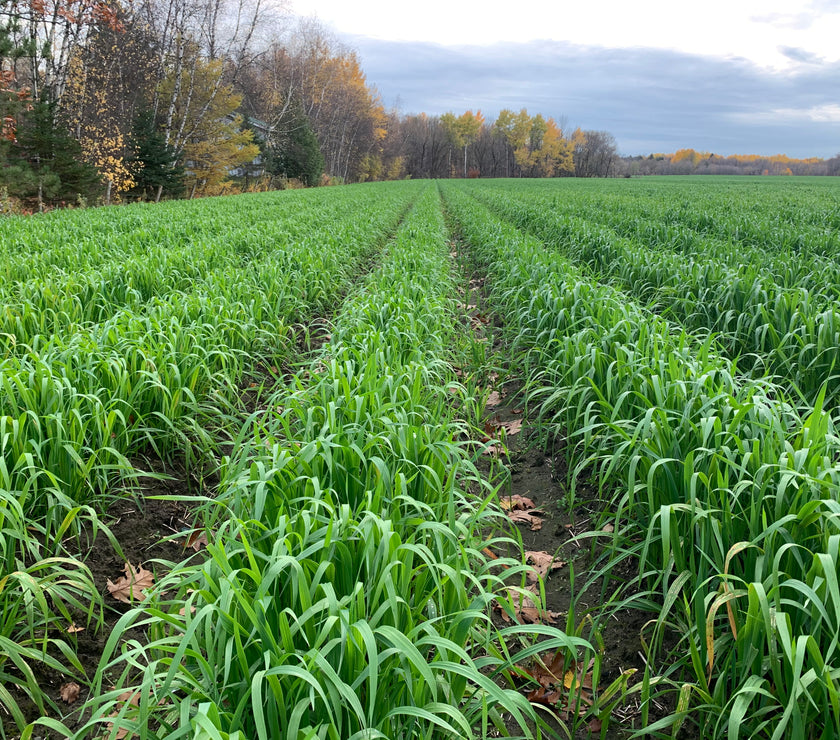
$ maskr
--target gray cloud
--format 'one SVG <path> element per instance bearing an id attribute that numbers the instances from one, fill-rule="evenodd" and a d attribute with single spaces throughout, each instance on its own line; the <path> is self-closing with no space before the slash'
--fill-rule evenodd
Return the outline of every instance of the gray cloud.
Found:
<path id="1" fill-rule="evenodd" d="M 502 108 L 527 108 L 588 129 L 606 129 L 615 135 L 623 154 L 642 154 L 688 147 L 724 154 L 751 153 L 830 157 L 840 151 L 840 122 L 831 115 L 808 115 L 808 111 L 829 109 L 839 103 L 835 93 L 840 87 L 840 64 L 821 62 L 804 50 L 788 48 L 788 53 L 810 63 L 784 73 L 764 70 L 743 59 L 702 57 L 673 51 L 639 48 L 612 49 L 549 41 L 483 46 L 447 47 L 430 43 L 382 41 L 359 36 L 347 39 L 358 50 L 369 81 L 378 87 L 387 106 L 399 101 L 403 113 L 424 112 L 431 114 L 479 108 L 489 117 L 495 117 Z"/>
<path id="2" fill-rule="evenodd" d="M 788 58 L 794 61 L 810 64 L 822 64 L 825 60 L 815 53 L 796 47 L 782 46 L 778 48 L 779 52 Z"/>

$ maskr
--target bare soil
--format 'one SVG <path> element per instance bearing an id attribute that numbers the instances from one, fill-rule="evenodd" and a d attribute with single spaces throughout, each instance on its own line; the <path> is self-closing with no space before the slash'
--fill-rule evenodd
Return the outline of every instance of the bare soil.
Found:
<path id="1" fill-rule="evenodd" d="M 93 678 L 113 628 L 130 606 L 115 599 L 108 591 L 108 580 L 115 581 L 122 576 L 125 561 L 152 571 L 157 579 L 172 568 L 173 564 L 183 561 L 196 554 L 193 550 L 184 547 L 185 533 L 193 529 L 193 507 L 189 502 L 165 500 L 159 497 L 196 497 L 204 485 L 181 464 L 168 465 L 157 459 L 136 461 L 136 468 L 154 473 L 154 477 L 141 477 L 139 489 L 124 498 L 116 498 L 101 518 L 122 550 L 125 560 L 120 556 L 105 533 L 100 531 L 94 539 L 87 531 L 65 544 L 70 554 L 85 563 L 104 602 L 104 619 L 101 628 L 79 622 L 77 626 L 85 629 L 62 636 L 75 650 L 85 674 L 75 679 L 82 689 L 77 699 L 69 705 L 61 699 L 60 692 L 63 685 L 74 679 L 51 670 L 38 663 L 31 664 L 38 682 L 57 707 L 66 709 L 65 714 L 52 714 L 71 729 L 79 727 L 83 718 L 73 709 L 82 705 L 88 697 L 88 689 L 84 682 Z M 9 686 L 12 695 L 29 721 L 42 717 L 41 713 L 23 692 Z M 2 716 L 2 737 L 17 738 L 17 731 L 10 717 Z M 121 636 L 123 641 L 134 639 L 144 642 L 147 638 L 141 629 L 131 629 Z M 34 738 L 58 737 L 45 731 L 36 730 Z M 208 484 L 216 482 L 211 475 Z"/>

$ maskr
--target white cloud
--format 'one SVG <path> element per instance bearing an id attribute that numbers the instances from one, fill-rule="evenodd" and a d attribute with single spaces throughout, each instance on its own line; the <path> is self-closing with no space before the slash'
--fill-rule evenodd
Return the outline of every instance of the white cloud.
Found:
<path id="1" fill-rule="evenodd" d="M 794 68 L 799 63 L 779 50 L 794 47 L 830 61 L 840 60 L 840 2 L 792 0 L 652 0 L 589 0 L 585 2 L 558 2 L 554 0 L 537 0 L 517 5 L 507 0 L 428 0 L 417 4 L 396 3 L 390 0 L 293 0 L 293 11 L 303 15 L 315 14 L 340 33 L 361 35 L 384 40 L 423 41 L 449 45 L 477 45 L 545 39 L 614 48 L 641 47 L 675 50 L 704 56 L 741 57 L 763 66 L 781 69 Z"/>
<path id="2" fill-rule="evenodd" d="M 823 104 L 806 108 L 776 108 L 768 110 L 752 112 L 740 112 L 732 114 L 730 118 L 746 123 L 788 123 L 803 122 L 826 123 L 840 123 L 840 104 Z"/>

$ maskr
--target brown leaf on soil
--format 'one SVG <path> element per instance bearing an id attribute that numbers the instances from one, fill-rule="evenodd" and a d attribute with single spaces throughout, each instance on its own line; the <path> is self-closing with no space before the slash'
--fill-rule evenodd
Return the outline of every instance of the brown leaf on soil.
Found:
<path id="1" fill-rule="evenodd" d="M 140 691 L 133 692 L 129 690 L 120 694 L 117 698 L 118 705 L 115 711 L 107 716 L 114 717 L 118 716 L 122 705 L 127 702 L 134 707 L 139 707 L 140 701 Z M 129 730 L 125 728 L 119 728 L 115 736 L 116 740 L 122 740 L 128 736 Z M 113 729 L 113 723 L 108 723 L 107 730 L 110 733 Z"/>
<path id="2" fill-rule="evenodd" d="M 495 371 L 491 371 L 488 375 L 488 383 L 492 384 L 496 382 L 499 378 L 499 374 Z"/>
<path id="3" fill-rule="evenodd" d="M 603 532 L 610 533 L 614 532 L 614 525 L 610 523 L 607 523 L 602 529 Z"/>
<path id="4" fill-rule="evenodd" d="M 536 506 L 535 502 L 530 498 L 524 497 L 519 494 L 513 494 L 512 496 L 502 497 L 500 500 L 501 507 L 505 510 L 521 510 L 534 509 Z"/>
<path id="5" fill-rule="evenodd" d="M 580 665 L 573 659 L 567 666 L 562 648 L 555 653 L 544 653 L 530 666 L 517 666 L 537 683 L 538 687 L 530 691 L 527 695 L 529 700 L 554 707 L 561 719 L 570 717 L 571 705 L 577 705 L 578 715 L 584 715 L 593 704 L 592 687 L 593 689 L 592 670 L 594 659 L 586 666 Z"/>
<path id="6" fill-rule="evenodd" d="M 77 626 L 74 622 L 65 630 L 69 634 L 73 634 L 84 631 L 85 628 Z"/>
<path id="7" fill-rule="evenodd" d="M 512 409 L 511 413 L 515 415 L 520 415 L 523 413 L 523 409 L 521 408 L 516 408 Z"/>
<path id="8" fill-rule="evenodd" d="M 513 606 L 516 619 L 522 624 L 554 624 L 562 614 L 546 609 L 542 609 L 539 605 L 539 596 L 529 588 L 522 590 L 509 590 L 507 595 Z M 505 622 L 509 623 L 512 619 L 502 605 L 497 602 L 495 607 Z"/>
<path id="9" fill-rule="evenodd" d="M 65 703 L 72 704 L 77 700 L 80 694 L 81 688 L 79 684 L 75 682 L 69 682 L 61 685 L 60 690 L 60 697 Z"/>
<path id="10" fill-rule="evenodd" d="M 533 665 L 528 667 L 520 665 L 519 668 L 529 675 L 543 687 L 547 688 L 555 684 L 561 684 L 561 678 L 565 672 L 565 659 L 562 649 L 552 653 L 548 652 L 544 653 L 535 661 Z"/>
<path id="11" fill-rule="evenodd" d="M 489 395 L 486 404 L 489 407 L 493 407 L 498 406 L 501 402 L 501 397 L 497 391 L 492 391 Z"/>
<path id="12" fill-rule="evenodd" d="M 203 530 L 197 529 L 193 529 L 190 533 L 182 545 L 184 549 L 191 548 L 197 552 L 203 547 L 207 546 L 208 542 L 206 534 Z"/>
<path id="13" fill-rule="evenodd" d="M 501 424 L 501 427 L 505 429 L 507 435 L 512 436 L 517 434 L 521 431 L 522 423 L 522 419 L 516 419 Z"/>
<path id="14" fill-rule="evenodd" d="M 509 518 L 516 523 L 529 524 L 531 531 L 537 531 L 541 529 L 543 522 L 541 518 L 545 512 L 535 509 L 529 511 L 517 510 L 508 513 Z"/>
<path id="15" fill-rule="evenodd" d="M 555 559 L 555 557 L 544 551 L 525 551 L 525 561 L 530 564 L 532 568 L 528 575 L 529 582 L 533 583 L 537 582 L 538 577 L 546 578 L 551 570 L 562 568 L 567 563 Z"/>
<path id="16" fill-rule="evenodd" d="M 544 687 L 540 686 L 527 694 L 527 699 L 531 702 L 541 704 L 552 707 L 555 707 L 562 698 L 562 693 L 558 690 L 548 690 Z"/>
<path id="17" fill-rule="evenodd" d="M 116 582 L 107 581 L 107 587 L 110 594 L 116 599 L 124 603 L 131 603 L 135 601 L 141 601 L 146 598 L 145 589 L 151 588 L 154 583 L 154 576 L 150 571 L 144 570 L 141 565 L 136 569 L 127 562 L 124 567 L 125 576 L 120 577 Z"/>
<path id="18" fill-rule="evenodd" d="M 482 450 L 482 454 L 486 455 L 490 455 L 496 457 L 500 457 L 508 454 L 508 453 L 505 447 L 501 445 L 488 445 Z"/>

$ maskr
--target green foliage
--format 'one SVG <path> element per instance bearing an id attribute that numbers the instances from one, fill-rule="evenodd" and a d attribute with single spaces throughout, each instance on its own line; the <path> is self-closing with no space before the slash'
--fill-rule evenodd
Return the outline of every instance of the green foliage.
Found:
<path id="1" fill-rule="evenodd" d="M 489 737 L 514 731 L 533 738 L 547 729 L 522 694 L 522 660 L 553 649 L 593 667 L 595 699 L 586 716 L 568 719 L 570 735 L 591 715 L 605 721 L 627 690 L 642 697 L 643 736 L 673 736 L 690 724 L 704 737 L 827 738 L 840 721 L 840 584 L 840 438 L 834 382 L 837 235 L 834 191 L 824 185 L 806 192 L 763 190 L 745 213 L 728 188 L 686 196 L 653 183 L 464 182 L 442 185 L 447 210 L 475 266 L 487 275 L 487 305 L 502 318 L 515 369 L 525 377 L 528 402 L 547 432 L 566 440 L 568 507 L 595 484 L 603 510 L 590 531 L 594 568 L 570 583 L 602 589 L 602 614 L 582 615 L 574 592 L 563 632 L 540 625 L 497 628 L 489 609 L 511 612 L 528 570 L 517 557 L 490 558 L 486 551 L 519 552 L 471 441 L 483 392 L 452 370 L 453 346 L 486 367 L 488 347 L 462 338 L 449 235 L 436 188 L 413 182 L 49 214 L 33 219 L 7 218 L 0 248 L 0 704 L 25 738 L 41 727 L 71 736 L 37 680 L 37 664 L 92 685 L 80 739 L 128 730 L 144 738 Z M 111 635 L 96 676 L 83 677 L 66 627 L 71 618 L 98 625 L 101 605 L 87 570 L 65 550 L 123 481 L 132 481 L 136 454 L 221 455 L 221 483 L 199 512 L 209 545 L 190 561 L 172 565 L 147 602 L 126 612 Z M 627 606 L 651 611 L 642 635 L 648 665 L 638 684 L 623 675 L 598 692 L 601 659 L 589 623 Z M 310 320 L 332 314 L 328 342 L 305 357 Z M 44 716 L 28 727 L 7 686 L 28 694 Z M 674 711 L 650 723 L 648 707 L 661 699 Z M 132 628 L 145 630 L 148 640 L 123 640 Z"/>
<path id="2" fill-rule="evenodd" d="M 0 607 L 8 620 L 0 624 L 3 681 L 18 684 L 39 705 L 50 706 L 42 688 L 25 666 L 37 660 L 80 679 L 71 646 L 55 635 L 56 625 L 68 626 L 66 603 L 84 611 L 99 601 L 85 570 L 77 563 L 57 559 L 68 536 L 79 532 L 84 518 L 97 526 L 92 506 L 99 510 L 117 482 L 137 476 L 128 457 L 149 449 L 163 456 L 200 453 L 225 435 L 241 404 L 240 382 L 255 360 L 278 364 L 285 356 L 291 325 L 332 304 L 356 274 L 357 264 L 395 223 L 412 191 L 405 187 L 382 199 L 365 190 L 309 199 L 305 193 L 186 203 L 56 213 L 33 219 L 10 217 L 4 222 L 0 283 L 4 309 L 0 317 L 0 557 Z M 0 703 L 9 706 L 13 699 L 0 691 Z"/>
<path id="3" fill-rule="evenodd" d="M 159 195 L 168 196 L 178 196 L 184 192 L 184 168 L 179 162 L 178 153 L 166 143 L 165 137 L 157 126 L 153 112 L 148 110 L 143 110 L 135 117 L 129 142 L 129 151 L 133 153 L 126 160 L 136 185 L 129 191 L 130 195 L 148 200 L 152 199 L 157 200 Z"/>
<path id="4" fill-rule="evenodd" d="M 266 163 L 266 170 L 274 175 L 292 179 L 298 179 L 308 186 L 319 185 L 324 169 L 324 159 L 316 135 L 303 111 L 298 108 L 288 127 L 288 132 L 269 148 Z"/>
<path id="5" fill-rule="evenodd" d="M 79 198 L 94 199 L 102 190 L 101 178 L 95 168 L 83 162 L 80 145 L 68 133 L 57 119 L 55 105 L 45 102 L 34 103 L 31 111 L 20 116 L 17 131 L 17 140 L 7 146 L 7 167 L 0 169 L 0 183 L 7 188 L 10 194 L 35 204 L 75 204 Z"/>
<path id="6" fill-rule="evenodd" d="M 607 546 L 599 568 L 591 577 L 612 580 L 615 567 L 633 561 L 638 571 L 626 604 L 645 605 L 657 614 L 644 636 L 653 670 L 662 670 L 653 688 L 647 680 L 640 691 L 679 691 L 676 712 L 644 729 L 652 735 L 687 721 L 698 725 L 703 737 L 821 738 L 840 721 L 837 685 L 840 663 L 837 640 L 837 549 L 840 544 L 840 448 L 835 417 L 824 409 L 825 387 L 801 413 L 783 389 L 766 378 L 744 379 L 733 362 L 721 355 L 716 336 L 692 336 L 610 284 L 601 283 L 568 261 L 553 246 L 567 248 L 576 257 L 576 234 L 608 248 L 603 231 L 583 229 L 576 220 L 556 218 L 557 231 L 547 231 L 551 216 L 539 221 L 535 209 L 504 194 L 509 207 L 488 187 L 448 185 L 447 205 L 493 283 L 492 302 L 501 314 L 529 381 L 530 397 L 553 432 L 568 435 L 570 507 L 581 475 L 594 469 L 606 509 L 598 526 L 609 520 L 612 534 L 596 528 L 589 536 Z M 465 192 L 486 199 L 515 223 L 535 224 L 553 240 L 547 245 L 492 214 Z M 683 637 L 672 653 L 663 656 L 663 637 L 669 628 Z M 608 272 L 609 259 L 599 265 Z"/>
<path id="7" fill-rule="evenodd" d="M 524 578 L 525 565 L 511 558 L 491 560 L 482 551 L 491 544 L 515 548 L 515 541 L 486 538 L 506 520 L 471 459 L 474 452 L 460 441 L 465 426 L 448 400 L 447 389 L 460 390 L 453 370 L 444 359 L 457 327 L 450 308 L 455 286 L 449 272 L 447 236 L 435 188 L 428 188 L 384 252 L 380 266 L 350 294 L 337 318 L 329 341 L 291 382 L 267 399 L 267 412 L 255 416 L 225 468 L 219 494 L 205 509 L 210 543 L 203 558 L 177 568 L 160 584 L 151 603 L 124 616 L 117 633 L 131 625 L 150 627 L 151 643 L 127 645 L 119 655 L 115 634 L 94 683 L 93 717 L 81 737 L 108 721 L 147 738 L 168 736 L 188 723 L 211 736 L 363 738 L 383 737 L 463 738 L 508 735 L 503 713 L 530 736 L 541 736 L 539 718 L 521 693 L 509 687 L 515 663 L 542 649 L 590 652 L 588 642 L 547 627 L 496 629 L 488 607 Z M 138 708 L 117 703 L 119 693 L 129 688 L 141 697 Z M 119 690 L 100 692 L 107 675 L 117 674 Z"/>

